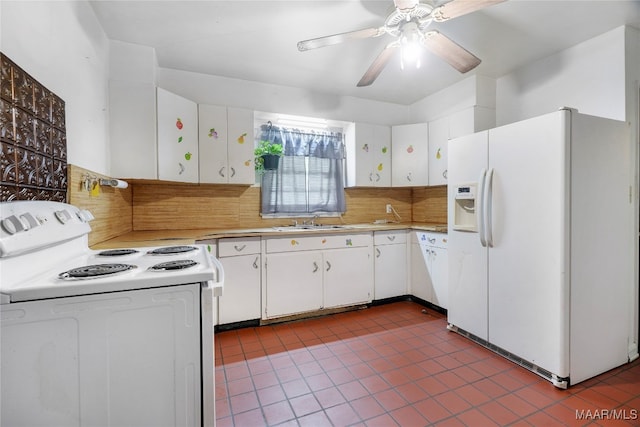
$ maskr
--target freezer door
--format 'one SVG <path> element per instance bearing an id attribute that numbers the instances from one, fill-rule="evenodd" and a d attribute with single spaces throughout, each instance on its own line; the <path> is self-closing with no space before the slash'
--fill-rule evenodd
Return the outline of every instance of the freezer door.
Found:
<path id="1" fill-rule="evenodd" d="M 485 340 L 488 338 L 487 307 L 487 248 L 482 246 L 480 239 L 481 233 L 469 231 L 461 231 L 450 228 L 448 247 L 449 295 L 448 322 Z M 479 184 L 481 172 L 487 168 L 488 133 L 486 131 L 450 140 L 448 147 L 448 224 L 454 224 L 454 215 L 455 191 L 458 186 L 469 184 Z M 478 199 L 474 209 L 480 209 L 480 204 Z M 479 196 L 480 190 L 478 185 L 476 195 Z"/>
<path id="2" fill-rule="evenodd" d="M 492 186 L 485 191 L 490 197 L 487 208 L 491 213 L 487 237 L 490 247 L 488 261 L 489 342 L 560 376 L 568 376 L 568 265 L 568 185 L 567 170 L 569 149 L 567 132 L 570 115 L 569 111 L 560 111 L 551 114 L 489 130 L 489 174 L 494 175 L 488 181 Z"/>

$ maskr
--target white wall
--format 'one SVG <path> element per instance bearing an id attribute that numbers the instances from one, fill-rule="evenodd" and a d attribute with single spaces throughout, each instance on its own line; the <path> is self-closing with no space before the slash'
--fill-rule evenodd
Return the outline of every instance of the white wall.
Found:
<path id="1" fill-rule="evenodd" d="M 101 173 L 107 173 L 109 168 L 108 127 L 108 66 L 109 54 L 108 41 L 88 2 L 68 1 L 17 1 L 1 0 L 0 5 L 0 50 L 38 81 L 65 101 L 67 134 L 68 162 Z"/>
<path id="2" fill-rule="evenodd" d="M 324 94 L 292 87 L 280 86 L 236 79 L 161 68 L 158 73 L 158 86 L 202 104 L 225 105 L 253 109 L 259 111 L 317 117 L 333 120 L 354 121 L 369 123 L 387 124 L 387 125 L 406 122 L 408 107 L 403 105 L 373 101 L 353 97 Z"/>
<path id="3" fill-rule="evenodd" d="M 625 103 L 625 27 L 620 27 L 575 46 L 531 64 L 521 69 L 497 79 L 496 90 L 496 121 L 497 125 L 510 123 L 554 111 L 563 106 L 576 108 L 582 113 L 620 120 L 626 120 Z"/>

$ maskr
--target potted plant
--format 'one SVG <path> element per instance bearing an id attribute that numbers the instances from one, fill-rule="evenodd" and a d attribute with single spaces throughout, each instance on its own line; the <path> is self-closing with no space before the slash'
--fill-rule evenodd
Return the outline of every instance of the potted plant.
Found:
<path id="1" fill-rule="evenodd" d="M 266 140 L 261 140 L 254 151 L 255 159 L 255 168 L 258 172 L 262 172 L 265 170 L 273 170 L 278 168 L 279 159 L 283 154 L 283 146 Z"/>

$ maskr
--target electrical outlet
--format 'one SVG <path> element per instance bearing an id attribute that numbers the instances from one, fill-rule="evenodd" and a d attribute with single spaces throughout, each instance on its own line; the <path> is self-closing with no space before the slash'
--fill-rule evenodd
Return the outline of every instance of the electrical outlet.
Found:
<path id="1" fill-rule="evenodd" d="M 388 214 L 392 213 L 392 208 L 391 204 L 387 204 L 386 207 L 386 213 Z"/>

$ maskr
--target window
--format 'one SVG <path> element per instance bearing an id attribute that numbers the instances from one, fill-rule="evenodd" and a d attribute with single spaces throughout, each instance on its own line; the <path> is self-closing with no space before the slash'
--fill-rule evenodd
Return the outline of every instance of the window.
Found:
<path id="1" fill-rule="evenodd" d="M 342 133 L 277 127 L 270 124 L 261 126 L 261 140 L 267 140 L 284 145 L 284 152 L 277 170 L 267 170 L 262 177 L 261 198 L 261 215 L 294 216 L 334 214 L 344 213 L 346 209 L 344 190 L 344 142 Z"/>

